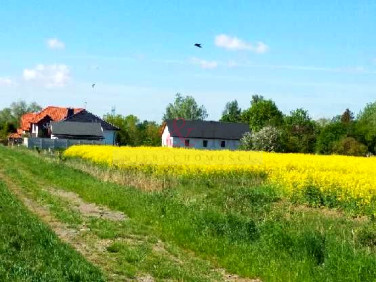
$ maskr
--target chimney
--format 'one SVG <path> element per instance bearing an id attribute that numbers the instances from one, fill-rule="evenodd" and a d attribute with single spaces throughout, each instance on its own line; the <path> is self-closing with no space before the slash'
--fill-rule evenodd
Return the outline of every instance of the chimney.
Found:
<path id="1" fill-rule="evenodd" d="M 74 109 L 72 108 L 68 108 L 67 114 L 67 118 L 71 117 L 74 113 Z"/>

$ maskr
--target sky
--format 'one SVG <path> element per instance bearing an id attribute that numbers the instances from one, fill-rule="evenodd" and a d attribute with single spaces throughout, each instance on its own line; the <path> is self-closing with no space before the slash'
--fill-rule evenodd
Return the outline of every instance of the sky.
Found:
<path id="1" fill-rule="evenodd" d="M 41 105 L 83 107 L 100 116 L 114 109 L 117 114 L 134 114 L 141 119 L 160 121 L 168 103 L 173 102 L 176 93 L 193 96 L 198 103 L 206 107 L 210 120 L 219 120 L 226 102 L 236 99 L 243 109 L 249 107 L 252 94 L 259 94 L 274 101 L 285 114 L 297 108 L 306 108 L 314 119 L 341 114 L 347 107 L 357 114 L 367 103 L 376 101 L 376 1 L 240 1 L 197 1 L 193 0 L 187 1 L 71 1 L 29 1 L 1 0 L 0 11 L 0 108 L 9 106 L 11 102 L 18 100 L 35 101 Z M 201 43 L 203 48 L 194 47 L 194 43 Z"/>

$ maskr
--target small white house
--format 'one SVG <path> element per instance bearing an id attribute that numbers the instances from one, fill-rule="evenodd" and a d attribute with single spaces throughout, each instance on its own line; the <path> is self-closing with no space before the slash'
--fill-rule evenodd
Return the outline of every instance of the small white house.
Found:
<path id="1" fill-rule="evenodd" d="M 178 120 L 167 120 L 164 124 L 162 130 L 162 147 L 180 147 L 202 149 L 223 149 L 234 150 L 238 148 L 240 144 L 240 140 L 245 133 L 250 131 L 248 124 L 242 123 L 234 123 L 210 121 L 190 120 L 176 119 Z"/>

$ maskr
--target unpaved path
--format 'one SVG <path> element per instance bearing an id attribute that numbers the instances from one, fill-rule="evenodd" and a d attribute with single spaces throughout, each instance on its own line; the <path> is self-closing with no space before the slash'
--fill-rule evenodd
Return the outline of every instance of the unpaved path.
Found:
<path id="1" fill-rule="evenodd" d="M 101 245 L 94 240 L 89 240 L 88 236 L 85 236 L 86 229 L 82 226 L 75 228 L 73 228 L 59 221 L 50 211 L 48 207 L 44 207 L 33 200 L 18 186 L 13 181 L 0 171 L 0 177 L 6 184 L 8 188 L 12 192 L 17 196 L 29 210 L 35 214 L 55 232 L 61 240 L 73 247 L 89 260 L 89 261 L 103 269 L 107 274 L 111 273 L 110 264 L 106 263 L 101 263 L 107 260 L 111 260 L 111 258 L 106 258 L 106 256 Z M 108 281 L 124 281 L 129 280 L 127 277 L 114 274 L 108 276 Z"/>
<path id="2" fill-rule="evenodd" d="M 43 184 L 42 189 L 69 204 L 67 208 L 80 213 L 83 219 L 83 224 L 76 226 L 72 226 L 62 222 L 57 219 L 48 206 L 42 205 L 34 199 L 0 169 L 0 178 L 5 182 L 7 186 L 24 204 L 27 208 L 35 214 L 55 232 L 59 236 L 61 240 L 72 246 L 91 262 L 101 268 L 107 276 L 109 281 L 126 281 L 130 280 L 145 281 L 154 281 L 153 277 L 150 273 L 141 272 L 131 279 L 126 275 L 113 271 L 119 267 L 119 259 L 118 255 L 108 251 L 108 248 L 115 243 L 125 244 L 129 246 L 137 246 L 145 243 L 149 239 L 145 236 L 128 234 L 128 236 L 112 239 L 103 239 L 98 237 L 86 224 L 90 218 L 96 218 L 116 222 L 127 220 L 126 216 L 123 212 L 113 211 L 106 207 L 83 201 L 76 193 L 66 191 L 50 187 L 38 179 L 39 184 Z M 174 263 L 177 267 L 182 266 L 187 263 L 184 259 L 171 252 L 166 247 L 164 242 L 157 240 L 152 247 L 152 252 L 162 259 L 168 260 Z M 224 269 L 213 268 L 209 271 L 214 275 L 208 275 L 205 280 L 216 281 L 216 280 L 229 281 L 260 281 L 260 280 L 240 278 L 239 276 L 227 273 Z M 200 260 L 197 257 L 193 260 Z M 29 174 L 26 170 L 24 174 Z"/>
<path id="3" fill-rule="evenodd" d="M 94 217 L 101 218 L 113 221 L 121 221 L 126 219 L 126 216 L 121 212 L 111 210 L 104 206 L 99 206 L 95 204 L 86 202 L 81 199 L 76 193 L 52 188 L 49 188 L 47 191 L 52 194 L 64 199 L 70 202 L 73 207 L 85 217 Z"/>

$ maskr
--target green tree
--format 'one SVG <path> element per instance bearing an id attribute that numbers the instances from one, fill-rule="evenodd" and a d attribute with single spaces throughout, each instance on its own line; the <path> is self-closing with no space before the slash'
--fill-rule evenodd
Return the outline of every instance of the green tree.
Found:
<path id="1" fill-rule="evenodd" d="M 258 102 L 263 101 L 265 100 L 263 96 L 262 95 L 254 94 L 256 95 L 252 95 L 251 102 L 251 104 L 257 103 Z"/>
<path id="2" fill-rule="evenodd" d="M 12 114 L 12 112 L 10 108 L 5 108 L 1 110 L 0 111 L 0 124 L 5 124 L 7 122 L 11 122 L 16 123 L 16 120 Z"/>
<path id="3" fill-rule="evenodd" d="M 26 102 L 22 100 L 16 102 L 14 102 L 10 105 L 10 109 L 13 117 L 17 120 L 17 126 L 19 122 L 22 115 L 26 113 L 33 112 L 39 112 L 42 108 L 35 102 L 33 102 L 29 104 Z"/>
<path id="4" fill-rule="evenodd" d="M 290 115 L 286 116 L 284 120 L 285 121 L 284 126 L 286 133 L 286 151 L 291 152 L 311 153 L 315 151 L 316 133 L 316 129 L 315 122 L 311 120 L 306 110 L 300 108 L 290 112 Z"/>
<path id="5" fill-rule="evenodd" d="M 353 121 L 354 119 L 354 114 L 347 108 L 343 114 L 342 113 L 341 119 L 340 119 L 342 123 L 346 123 L 347 124 Z"/>
<path id="6" fill-rule="evenodd" d="M 317 127 L 322 128 L 323 128 L 331 123 L 331 119 L 327 118 L 320 118 L 315 121 L 315 122 L 317 126 Z"/>
<path id="7" fill-rule="evenodd" d="M 137 142 L 137 128 L 138 118 L 133 115 L 123 116 L 119 114 L 115 115 L 114 115 L 109 114 L 104 116 L 104 120 L 114 125 L 120 129 L 117 133 L 116 136 L 116 143 L 120 145 L 125 145 L 134 146 Z"/>
<path id="8" fill-rule="evenodd" d="M 22 100 L 17 102 L 13 102 L 9 107 L 3 108 L 0 112 L 0 139 L 4 140 L 7 139 L 8 133 L 15 132 L 17 127 L 19 127 L 19 123 L 22 115 L 29 112 L 36 112 L 41 110 L 40 106 L 34 102 L 29 104 Z"/>
<path id="9" fill-rule="evenodd" d="M 359 114 L 357 118 L 356 130 L 358 134 L 359 135 L 363 137 L 364 141 L 364 142 L 367 146 L 369 151 L 375 154 L 376 152 L 376 102 L 372 103 L 370 103 L 366 105 L 366 106 Z"/>
<path id="10" fill-rule="evenodd" d="M 202 120 L 206 119 L 208 115 L 206 109 L 202 104 L 200 107 L 192 96 L 187 96 L 183 97 L 180 93 L 177 93 L 175 99 L 174 103 L 171 103 L 166 107 L 166 111 L 163 117 L 163 120 L 182 118 L 188 120 Z"/>
<path id="11" fill-rule="evenodd" d="M 241 122 L 241 109 L 238 104 L 237 100 L 233 100 L 235 101 L 228 102 L 225 107 L 224 111 L 222 113 L 222 117 L 221 117 L 220 121 L 227 122 Z"/>
<path id="12" fill-rule="evenodd" d="M 249 123 L 250 127 L 253 131 L 258 131 L 264 127 L 269 125 L 270 126 L 278 126 L 282 125 L 283 121 L 283 115 L 276 105 L 272 100 L 266 100 L 261 96 L 255 94 L 252 98 L 250 109 L 245 110 L 242 114 L 242 121 Z"/>
<path id="13" fill-rule="evenodd" d="M 22 100 L 19 101 L 15 102 L 13 102 L 10 106 L 10 107 L 5 108 L 0 111 L 0 124 L 4 124 L 5 122 L 9 122 L 14 124 L 18 127 L 20 119 L 23 114 L 31 112 L 37 112 L 41 110 L 41 108 L 37 103 L 33 102 L 29 104 Z"/>
<path id="14" fill-rule="evenodd" d="M 124 116 L 119 114 L 115 115 L 111 114 L 104 115 L 104 120 L 114 125 L 120 129 L 116 135 L 116 143 L 120 145 L 137 146 L 159 146 L 161 142 L 159 131 L 160 127 L 157 123 L 153 122 L 147 121 L 140 122 L 136 116 L 132 115 Z"/>
<path id="15" fill-rule="evenodd" d="M 153 121 L 146 121 L 146 120 L 141 123 L 138 124 L 139 135 L 141 136 L 141 140 L 139 141 L 139 145 L 146 146 L 160 146 L 161 144 L 160 125 Z"/>
<path id="16" fill-rule="evenodd" d="M 2 143 L 6 144 L 9 133 L 14 132 L 16 132 L 16 128 L 14 123 L 8 122 L 3 123 L 5 124 L 0 125 L 0 139 L 1 143 Z"/>
<path id="17" fill-rule="evenodd" d="M 321 154 L 332 154 L 334 151 L 334 147 L 338 141 L 342 139 L 347 137 L 348 129 L 346 125 L 340 122 L 333 122 L 322 128 L 317 138 L 316 149 L 317 152 Z"/>

